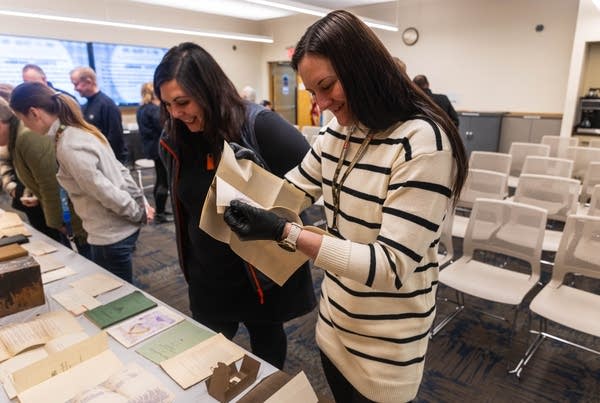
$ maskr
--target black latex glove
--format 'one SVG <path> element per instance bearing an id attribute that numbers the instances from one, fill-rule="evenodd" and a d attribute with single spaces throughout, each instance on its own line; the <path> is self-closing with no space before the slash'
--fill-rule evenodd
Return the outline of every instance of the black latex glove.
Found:
<path id="1" fill-rule="evenodd" d="M 254 151 L 248 148 L 246 148 L 234 142 L 230 142 L 229 144 L 233 151 L 236 159 L 246 159 L 252 161 L 258 165 L 264 168 L 262 163 Z"/>
<path id="2" fill-rule="evenodd" d="M 271 240 L 278 241 L 282 239 L 284 228 L 287 220 L 269 211 L 252 206 L 239 200 L 233 200 L 226 209 L 224 215 L 224 220 L 234 232 L 238 235 L 241 240 Z"/>

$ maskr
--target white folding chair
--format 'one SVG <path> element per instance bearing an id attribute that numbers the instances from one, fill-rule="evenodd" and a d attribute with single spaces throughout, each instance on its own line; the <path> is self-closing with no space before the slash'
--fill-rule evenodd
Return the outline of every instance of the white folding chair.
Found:
<path id="1" fill-rule="evenodd" d="M 519 377 L 526 366 L 545 339 L 549 338 L 600 355 L 600 351 L 564 339 L 548 333 L 548 322 L 553 322 L 570 329 L 596 337 L 600 337 L 600 293 L 581 290 L 565 283 L 565 276 L 569 273 L 575 273 L 600 280 L 600 217 L 573 215 L 568 218 L 556 257 L 551 280 L 532 300 L 529 307 L 531 312 L 537 315 L 540 320 L 539 330 L 529 330 L 537 336 L 527 349 L 524 356 L 513 370 L 509 371 Z"/>
<path id="2" fill-rule="evenodd" d="M 590 199 L 593 189 L 595 185 L 600 184 L 600 161 L 595 162 L 591 162 L 589 163 L 583 178 L 583 182 L 581 191 L 580 202 L 585 204 Z"/>
<path id="3" fill-rule="evenodd" d="M 539 207 L 545 209 L 547 212 L 548 219 L 565 222 L 568 215 L 577 213 L 580 185 L 579 180 L 568 178 L 554 177 L 542 175 L 524 174 L 519 177 L 519 183 L 513 198 L 514 201 Z M 545 231 L 543 246 L 543 251 L 556 252 L 562 235 L 562 231 L 552 230 L 550 229 Z"/>
<path id="4" fill-rule="evenodd" d="M 545 209 L 505 200 L 478 199 L 474 205 L 464 239 L 463 256 L 439 272 L 439 283 L 456 290 L 457 309 L 438 323 L 432 331 L 432 337 L 436 334 L 465 308 L 464 294 L 489 301 L 512 306 L 515 310 L 511 328 L 511 340 L 514 333 L 518 310 L 524 298 L 537 283 L 540 277 L 542 244 L 547 216 Z M 516 258 L 528 263 L 530 271 L 525 273 L 479 261 L 473 257 L 476 250 L 485 251 Z"/>
<path id="5" fill-rule="evenodd" d="M 550 150 L 550 146 L 544 144 L 540 144 L 519 142 L 513 142 L 510 147 L 509 153 L 512 157 L 511 163 L 510 176 L 518 177 L 521 173 L 522 168 L 526 157 L 531 155 L 538 156 L 543 156 L 545 157 L 549 156 Z"/>
<path id="6" fill-rule="evenodd" d="M 598 148 L 600 148 L 600 139 L 589 140 L 589 147 Z"/>
<path id="7" fill-rule="evenodd" d="M 534 156 L 527 156 L 524 163 L 521 174 L 534 174 L 552 176 L 571 178 L 573 167 L 573 160 L 558 158 Z"/>
<path id="8" fill-rule="evenodd" d="M 573 172 L 572 177 L 579 179 L 583 179 L 587 170 L 588 166 L 590 162 L 600 162 L 600 148 L 584 147 L 579 146 L 575 147 L 568 147 L 567 152 L 567 158 L 573 160 L 574 162 Z"/>
<path id="9" fill-rule="evenodd" d="M 509 176 L 512 158 L 510 154 L 505 153 L 481 151 L 472 151 L 469 160 L 469 168 L 498 172 Z M 505 192 L 505 198 L 508 194 L 508 183 Z"/>
<path id="10" fill-rule="evenodd" d="M 493 171 L 509 175 L 510 171 L 512 156 L 506 153 L 479 151 L 472 151 L 469 160 L 469 168 Z"/>
<path id="11" fill-rule="evenodd" d="M 320 132 L 322 128 L 319 126 L 308 126 L 308 125 L 302 127 L 301 132 L 305 137 L 308 143 L 311 145 L 313 144 Z"/>
<path id="12" fill-rule="evenodd" d="M 577 213 L 577 203 L 581 184 L 576 179 L 543 175 L 526 174 L 522 174 L 513 199 L 516 202 L 533 205 L 547 210 L 548 214 L 548 219 L 565 222 L 568 215 Z"/>
<path id="13" fill-rule="evenodd" d="M 565 158 L 567 149 L 570 146 L 578 146 L 578 138 L 573 136 L 574 137 L 565 137 L 549 135 L 544 135 L 541 140 L 541 144 L 545 144 L 550 146 L 550 152 L 549 156 L 552 157 Z"/>
<path id="14" fill-rule="evenodd" d="M 500 200 L 506 197 L 507 179 L 507 175 L 502 173 L 478 169 L 469 169 L 466 180 L 457 203 L 457 207 L 463 211 L 472 208 L 474 202 L 479 198 L 499 199 Z M 460 238 L 464 237 L 468 221 L 468 217 L 455 214 L 453 222 L 452 235 Z"/>

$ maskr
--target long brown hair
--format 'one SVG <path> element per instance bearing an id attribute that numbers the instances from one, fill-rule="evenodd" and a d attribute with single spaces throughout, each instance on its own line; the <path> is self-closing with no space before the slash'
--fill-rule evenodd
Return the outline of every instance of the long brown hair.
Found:
<path id="1" fill-rule="evenodd" d="M 156 69 L 154 76 L 154 88 L 157 96 L 162 101 L 160 90 L 161 85 L 174 79 L 181 87 L 204 111 L 204 136 L 211 144 L 215 152 L 221 152 L 223 140 L 238 142 L 241 135 L 241 129 L 246 117 L 244 102 L 239 95 L 235 87 L 212 56 L 205 50 L 197 44 L 186 42 L 171 48 L 165 55 Z M 180 133 L 190 133 L 185 124 L 177 119 L 173 119 L 168 112 L 165 105 L 161 102 L 162 117 L 167 121 L 166 128 L 168 134 L 174 138 Z"/>
<path id="2" fill-rule="evenodd" d="M 81 112 L 81 108 L 70 96 L 57 92 L 43 84 L 35 82 L 27 82 L 19 85 L 12 92 L 10 101 L 10 105 L 13 110 L 22 114 L 26 115 L 32 107 L 38 108 L 53 116 L 57 116 L 61 124 L 78 128 L 87 132 L 96 137 L 102 144 L 108 144 L 108 142 L 103 134 L 94 126 L 85 121 Z"/>
<path id="3" fill-rule="evenodd" d="M 430 118 L 444 130 L 450 142 L 457 168 L 456 175 L 452 188 L 454 202 L 457 201 L 466 178 L 468 163 L 463 143 L 455 126 L 444 112 L 412 82 L 404 70 L 400 69 L 381 41 L 377 37 L 359 18 L 344 10 L 338 10 L 330 13 L 309 27 L 296 46 L 291 65 L 296 71 L 303 57 L 308 54 L 324 57 L 330 61 L 344 90 L 351 113 L 361 123 L 371 129 L 384 130 L 401 121 L 405 121 L 420 115 Z"/>

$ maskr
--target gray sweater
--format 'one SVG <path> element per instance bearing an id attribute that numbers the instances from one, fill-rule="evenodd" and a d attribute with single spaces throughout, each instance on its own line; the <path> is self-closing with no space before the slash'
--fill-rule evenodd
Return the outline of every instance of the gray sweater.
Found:
<path id="1" fill-rule="evenodd" d="M 75 210 L 82 220 L 84 229 L 88 232 L 88 243 L 95 245 L 108 245 L 123 240 L 137 231 L 146 219 L 142 192 L 131 177 L 129 170 L 117 160 L 109 144 L 103 144 L 94 135 L 69 125 L 57 138 L 56 134 L 61 122 L 57 119 L 51 127 L 48 133 L 56 142 L 56 155 L 59 166 L 57 177 L 60 184 L 68 193 Z"/>

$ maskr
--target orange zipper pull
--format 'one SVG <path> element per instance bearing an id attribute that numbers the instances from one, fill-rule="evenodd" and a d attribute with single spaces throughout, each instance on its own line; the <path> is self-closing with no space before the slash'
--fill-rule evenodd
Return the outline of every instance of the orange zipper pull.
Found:
<path id="1" fill-rule="evenodd" d="M 211 171 L 215 169 L 215 167 L 213 155 L 212 153 L 208 153 L 206 156 L 206 167 L 207 171 Z"/>

